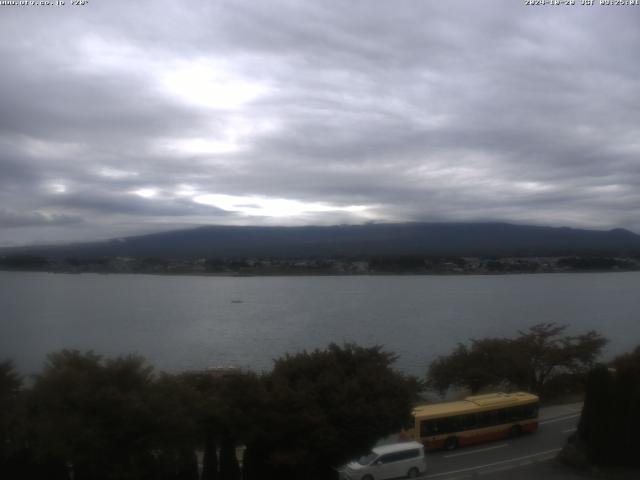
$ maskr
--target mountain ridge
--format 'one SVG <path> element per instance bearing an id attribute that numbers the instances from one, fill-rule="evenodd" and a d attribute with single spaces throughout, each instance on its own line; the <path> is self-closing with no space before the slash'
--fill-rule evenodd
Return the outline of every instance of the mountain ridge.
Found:
<path id="1" fill-rule="evenodd" d="M 447 255 L 470 256 L 522 256 L 603 255 L 640 255 L 640 236 L 626 229 L 616 228 L 607 231 L 559 227 L 524 225 L 496 222 L 475 222 L 464 223 L 440 222 L 436 223 L 374 223 L 358 225 L 311 226 L 233 226 L 213 225 L 99 241 L 58 245 L 2 248 L 0 255 L 27 254 L 52 258 L 73 257 L 83 258 L 96 257 L 239 258 L 261 257 L 289 258 L 400 256 L 438 256 Z"/>

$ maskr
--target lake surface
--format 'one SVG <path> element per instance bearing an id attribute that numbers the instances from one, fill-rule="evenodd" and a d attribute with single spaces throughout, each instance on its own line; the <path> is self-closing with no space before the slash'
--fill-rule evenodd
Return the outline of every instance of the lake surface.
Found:
<path id="1" fill-rule="evenodd" d="M 640 345 L 640 272 L 623 273 L 478 276 L 349 276 L 327 277 L 214 277 L 24 273 L 0 272 L 0 358 L 12 358 L 23 373 L 39 372 L 47 353 L 65 348 L 90 349 L 105 355 L 137 353 L 146 357 L 159 370 L 176 371 L 217 366 L 238 366 L 257 370 L 270 369 L 273 359 L 285 353 L 324 347 L 331 342 L 356 342 L 362 345 L 380 344 L 400 355 L 396 366 L 409 373 L 422 375 L 435 355 L 447 354 L 456 343 L 483 336 L 510 336 L 538 322 L 556 322 L 570 325 L 571 334 L 596 329 L 610 339 L 606 358 Z"/>

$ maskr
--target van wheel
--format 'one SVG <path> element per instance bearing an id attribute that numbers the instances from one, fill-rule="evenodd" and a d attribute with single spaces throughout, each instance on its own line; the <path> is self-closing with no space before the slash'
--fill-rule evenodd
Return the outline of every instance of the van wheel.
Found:
<path id="1" fill-rule="evenodd" d="M 445 440 L 444 448 L 447 450 L 455 450 L 458 446 L 458 441 L 456 437 L 450 437 Z"/>
<path id="2" fill-rule="evenodd" d="M 510 437 L 514 438 L 520 436 L 522 432 L 521 428 L 519 425 L 515 425 L 513 426 L 512 426 L 509 433 Z"/>
<path id="3" fill-rule="evenodd" d="M 409 471 L 407 476 L 410 478 L 415 478 L 419 476 L 419 470 L 416 468 L 411 468 Z"/>
<path id="4" fill-rule="evenodd" d="M 363 477 L 362 480 L 374 480 L 373 476 L 371 475 L 367 475 Z"/>

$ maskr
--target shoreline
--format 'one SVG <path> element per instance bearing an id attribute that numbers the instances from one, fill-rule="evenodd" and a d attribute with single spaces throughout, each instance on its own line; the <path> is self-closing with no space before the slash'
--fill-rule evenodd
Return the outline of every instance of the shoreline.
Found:
<path id="1" fill-rule="evenodd" d="M 416 276 L 447 277 L 478 276 L 503 276 L 526 275 L 546 275 L 581 274 L 631 273 L 640 272 L 640 269 L 579 270 L 545 271 L 534 271 L 484 272 L 480 271 L 474 272 L 352 272 L 257 272 L 253 273 L 231 272 L 192 272 L 188 271 L 180 272 L 146 271 L 111 271 L 87 270 L 75 271 L 71 270 L 27 269 L 14 269 L 0 268 L 0 272 L 17 273 L 43 273 L 69 275 L 91 274 L 96 275 L 143 275 L 166 276 L 215 277 L 237 278 L 248 277 L 367 277 Z"/>

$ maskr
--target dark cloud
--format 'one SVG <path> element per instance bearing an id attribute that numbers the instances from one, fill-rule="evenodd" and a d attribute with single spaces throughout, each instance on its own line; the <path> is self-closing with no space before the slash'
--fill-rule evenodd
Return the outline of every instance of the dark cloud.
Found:
<path id="1" fill-rule="evenodd" d="M 175 199 L 159 198 L 145 198 L 138 195 L 124 192 L 120 194 L 106 191 L 100 192 L 82 190 L 69 194 L 56 194 L 47 203 L 52 206 L 85 211 L 100 215 L 113 214 L 138 215 L 143 217 L 150 216 L 176 217 L 201 215 L 213 218 L 226 216 L 230 214 L 221 209 L 196 203 L 187 199 L 179 198 Z"/>
<path id="2" fill-rule="evenodd" d="M 3 227 L 0 243 L 96 238 L 207 223 L 255 223 L 276 224 L 424 220 L 501 220 L 526 223 L 640 230 L 638 186 L 640 182 L 640 97 L 636 94 L 640 64 L 633 48 L 640 40 L 640 8 L 595 6 L 532 8 L 513 1 L 387 2 L 220 1 L 190 5 L 162 0 L 151 2 L 96 2 L 83 8 L 2 7 L 0 22 L 0 196 Z"/>
<path id="3" fill-rule="evenodd" d="M 17 212 L 4 209 L 0 209 L 0 227 L 6 228 L 40 226 L 60 226 L 77 224 L 84 220 L 80 217 L 63 214 L 44 214 L 41 212 Z"/>

